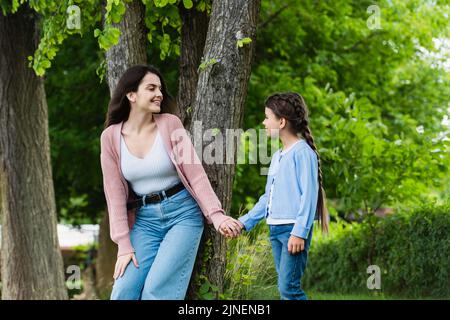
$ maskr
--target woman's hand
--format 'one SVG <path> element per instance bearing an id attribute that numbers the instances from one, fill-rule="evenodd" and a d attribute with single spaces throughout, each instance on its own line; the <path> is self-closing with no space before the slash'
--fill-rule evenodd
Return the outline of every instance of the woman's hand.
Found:
<path id="1" fill-rule="evenodd" d="M 122 255 L 117 258 L 117 261 L 115 266 L 114 279 L 118 279 L 120 275 L 121 278 L 122 277 L 124 273 L 126 268 L 131 260 L 132 260 L 137 269 L 139 266 L 136 258 L 134 253 L 132 253 L 128 254 Z"/>
<path id="2" fill-rule="evenodd" d="M 295 236 L 291 235 L 288 241 L 288 252 L 294 255 L 304 250 L 305 240 L 302 238 Z"/>
<path id="3" fill-rule="evenodd" d="M 218 231 L 224 236 L 228 238 L 231 238 L 236 237 L 240 234 L 242 229 L 241 224 L 240 222 L 235 219 L 230 217 L 230 218 L 226 220 L 219 226 L 219 230 Z"/>

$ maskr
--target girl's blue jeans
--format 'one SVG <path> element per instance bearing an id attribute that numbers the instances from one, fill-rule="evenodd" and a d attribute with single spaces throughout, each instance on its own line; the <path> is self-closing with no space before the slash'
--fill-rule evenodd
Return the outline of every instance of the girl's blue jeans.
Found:
<path id="1" fill-rule="evenodd" d="M 272 250 L 275 262 L 275 265 L 278 276 L 278 287 L 281 299 L 286 300 L 307 300 L 307 296 L 301 287 L 301 278 L 303 275 L 307 262 L 307 257 L 312 238 L 313 226 L 305 242 L 305 249 L 299 253 L 293 255 L 288 252 L 288 241 L 291 235 L 290 234 L 293 228 L 294 224 L 285 224 L 283 225 L 269 225 L 270 233 L 270 239 L 272 246 Z"/>
<path id="2" fill-rule="evenodd" d="M 198 205 L 186 189 L 185 189 L 170 197 L 166 197 L 160 202 L 143 206 L 137 211 L 135 224 L 130 232 L 130 237 L 139 267 L 137 269 L 131 260 L 122 276 L 115 280 L 111 296 L 111 300 L 184 300 L 190 279 L 203 230 L 203 216 Z"/>

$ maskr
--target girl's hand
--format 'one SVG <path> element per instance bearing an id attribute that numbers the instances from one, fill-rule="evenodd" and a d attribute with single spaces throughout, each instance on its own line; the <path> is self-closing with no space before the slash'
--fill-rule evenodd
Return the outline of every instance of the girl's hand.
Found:
<path id="1" fill-rule="evenodd" d="M 230 217 L 230 218 L 226 220 L 219 226 L 219 230 L 218 231 L 224 236 L 228 238 L 235 237 L 237 237 L 240 233 L 242 228 L 241 227 L 238 221 L 233 218 Z"/>
<path id="2" fill-rule="evenodd" d="M 240 220 L 236 219 L 236 223 L 237 222 L 239 226 L 241 231 L 244 230 L 245 230 L 245 226 L 244 225 Z"/>
<path id="3" fill-rule="evenodd" d="M 129 254 L 122 255 L 117 258 L 117 261 L 115 266 L 114 279 L 118 279 L 119 276 L 122 277 L 124 273 L 126 268 L 131 260 L 132 260 L 137 269 L 139 266 L 136 258 L 134 253 L 131 253 Z"/>
<path id="4" fill-rule="evenodd" d="M 288 252 L 293 255 L 299 253 L 304 250 L 305 240 L 302 238 L 295 236 L 291 235 L 288 241 Z"/>

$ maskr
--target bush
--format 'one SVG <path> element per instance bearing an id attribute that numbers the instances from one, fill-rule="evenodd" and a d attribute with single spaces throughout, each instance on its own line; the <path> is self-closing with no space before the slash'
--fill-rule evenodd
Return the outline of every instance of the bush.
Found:
<path id="1" fill-rule="evenodd" d="M 369 290 L 367 286 L 367 281 L 370 275 L 367 271 L 368 265 L 376 265 L 380 267 L 381 273 L 381 290 L 385 295 L 409 297 L 450 297 L 450 236 L 450 204 L 437 206 L 431 205 L 425 205 L 420 208 L 407 212 L 398 212 L 385 218 L 370 216 L 362 224 L 347 224 L 339 223 L 333 224 L 330 237 L 319 236 L 319 231 L 314 238 L 303 282 L 304 289 L 324 292 L 353 293 L 367 294 Z"/>

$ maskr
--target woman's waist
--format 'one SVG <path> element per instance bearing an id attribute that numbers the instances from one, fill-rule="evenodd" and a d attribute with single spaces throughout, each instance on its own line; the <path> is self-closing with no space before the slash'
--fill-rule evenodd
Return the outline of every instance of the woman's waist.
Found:
<path id="1" fill-rule="evenodd" d="M 162 192 L 182 182 L 178 176 L 170 176 L 163 179 L 158 179 L 140 180 L 130 181 L 130 185 L 135 197 L 139 197 L 148 196 L 152 194 L 157 194 Z"/>

